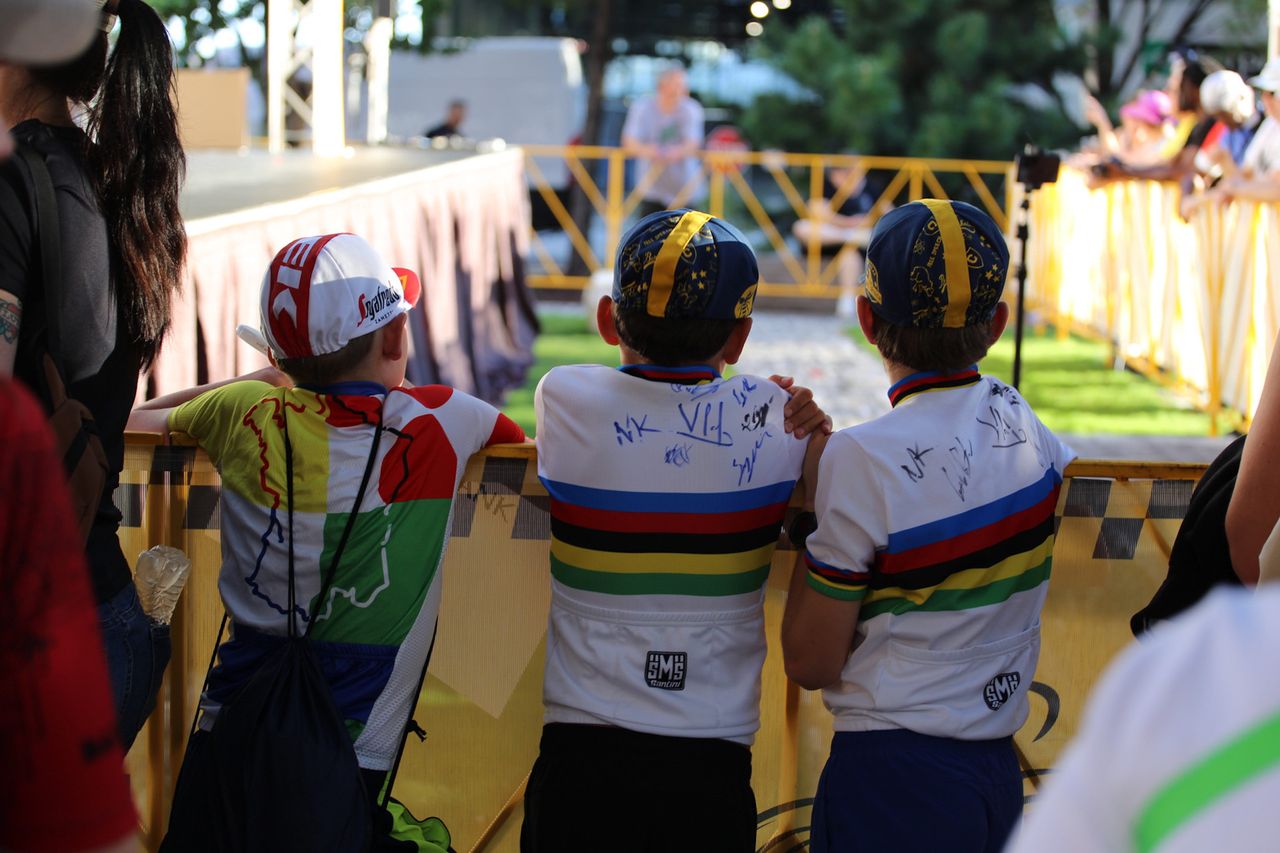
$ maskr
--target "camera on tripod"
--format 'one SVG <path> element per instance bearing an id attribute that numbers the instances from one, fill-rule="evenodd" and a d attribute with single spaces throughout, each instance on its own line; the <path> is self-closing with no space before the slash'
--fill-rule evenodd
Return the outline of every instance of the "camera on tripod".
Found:
<path id="1" fill-rule="evenodd" d="M 1016 180 L 1028 191 L 1039 189 L 1042 185 L 1056 182 L 1060 168 L 1061 160 L 1058 154 L 1043 151 L 1037 146 L 1028 144 L 1016 158 Z"/>

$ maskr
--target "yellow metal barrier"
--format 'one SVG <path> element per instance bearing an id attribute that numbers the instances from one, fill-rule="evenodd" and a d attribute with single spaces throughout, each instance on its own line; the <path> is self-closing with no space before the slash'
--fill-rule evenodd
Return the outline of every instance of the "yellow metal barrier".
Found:
<path id="1" fill-rule="evenodd" d="M 547 497 L 538 480 L 533 447 L 506 445 L 471 458 L 455 503 L 435 653 L 415 715 L 429 733 L 424 744 L 410 737 L 394 794 L 418 815 L 439 814 L 451 828 L 456 850 L 517 850 L 524 784 L 537 752 L 542 717 L 541 682 L 549 591 Z M 1053 579 L 1043 619 L 1043 650 L 1032 691 L 1032 715 L 1017 738 L 1030 795 L 1077 727 L 1086 694 L 1103 666 L 1129 639 L 1128 616 L 1146 603 L 1165 573 L 1169 551 L 1202 465 L 1078 462 L 1069 468 L 1058 507 L 1059 527 Z M 153 439 L 130 436 L 118 502 L 126 516 L 121 536 L 127 554 L 161 542 L 182 547 L 193 559 L 192 575 L 173 622 L 174 651 L 158 707 L 128 760 L 150 848 L 156 848 L 167 817 L 170 796 L 221 615 L 216 583 L 220 565 L 217 475 L 204 455 L 191 447 L 158 446 Z M 786 589 L 796 552 L 780 541 L 766 589 L 766 630 L 770 645 L 763 675 L 761 727 L 753 750 L 753 785 L 759 807 L 757 849 L 792 849 L 807 838 L 808 812 L 831 737 L 831 721 L 817 693 L 802 692 L 785 678 L 777 645 Z"/>
<path id="2" fill-rule="evenodd" d="M 1178 214 L 1179 191 L 1176 185 L 1135 181 L 1116 183 L 1091 191 L 1082 173 L 1065 169 L 1057 184 L 1044 187 L 1033 196 L 1029 262 L 1029 299 L 1063 335 L 1071 328 L 1112 342 L 1117 356 L 1136 369 L 1179 389 L 1214 418 L 1215 429 L 1237 425 L 1246 428 L 1257 404 L 1273 344 L 1280 332 L 1280 260 L 1280 205 L 1243 202 L 1202 206 L 1187 223 Z"/>
<path id="3" fill-rule="evenodd" d="M 841 292 L 835 283 L 838 270 L 849 254 L 860 249 L 859 239 L 852 235 L 837 247 L 834 256 L 823 257 L 823 244 L 815 230 L 800 243 L 799 252 L 785 235 L 790 221 L 810 217 L 810 205 L 823 202 L 824 177 L 833 169 L 852 170 L 829 201 L 836 209 L 855 191 L 859 174 L 872 173 L 887 180 L 872 213 L 873 219 L 895 205 L 924 197 L 948 197 L 945 184 L 960 186 L 988 211 L 1004 231 L 1008 231 L 1013 185 L 1012 162 L 757 152 L 703 152 L 699 155 L 701 171 L 689 180 L 672 206 L 695 204 L 720 217 L 733 207 L 730 220 L 747 231 L 760 229 L 766 241 L 760 291 L 763 295 L 835 298 Z M 529 146 L 522 146 L 530 181 L 588 270 L 588 275 L 571 275 L 536 231 L 530 249 L 540 269 L 529 276 L 530 283 L 541 288 L 583 289 L 594 271 L 610 268 L 626 222 L 633 217 L 646 192 L 663 172 L 661 164 L 653 164 L 644 179 L 628 190 L 626 182 L 628 155 L 622 148 L 591 146 Z M 545 176 L 562 163 L 604 225 L 604 246 L 594 246 Z M 769 176 L 763 183 L 783 204 L 770 210 L 746 170 Z M 707 196 L 694 198 L 694 192 L 706 182 Z"/>

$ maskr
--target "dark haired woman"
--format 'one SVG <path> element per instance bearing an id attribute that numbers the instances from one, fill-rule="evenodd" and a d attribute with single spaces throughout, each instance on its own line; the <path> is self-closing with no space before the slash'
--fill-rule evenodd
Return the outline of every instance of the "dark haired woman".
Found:
<path id="1" fill-rule="evenodd" d="M 87 405 L 97 421 L 111 470 L 86 546 L 124 745 L 127 750 L 150 711 L 169 652 L 167 629 L 150 623 L 141 609 L 116 532 L 122 516 L 111 500 L 123 462 L 123 429 L 136 395 L 139 373 L 153 361 L 170 322 L 170 298 L 179 285 L 186 240 L 177 200 L 185 167 L 171 94 L 173 75 L 171 44 L 163 21 L 141 0 L 111 0 L 103 10 L 101 32 L 81 56 L 57 67 L 31 68 L 0 62 L 0 113 L 13 123 L 13 138 L 42 156 L 54 183 L 60 227 L 61 304 L 46 304 L 32 175 L 12 157 L 0 171 L 0 375 L 14 374 L 36 388 L 39 357 L 30 343 L 50 312 L 57 312 L 64 332 L 63 351 L 70 396 Z M 115 46 L 108 57 L 108 36 L 118 14 L 120 27 Z M 73 123 L 72 108 L 84 113 L 86 131 Z"/>

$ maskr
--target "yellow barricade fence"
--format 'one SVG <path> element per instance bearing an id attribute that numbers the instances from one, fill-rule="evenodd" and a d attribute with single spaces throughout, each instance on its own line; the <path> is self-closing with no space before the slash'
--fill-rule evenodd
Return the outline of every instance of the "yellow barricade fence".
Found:
<path id="1" fill-rule="evenodd" d="M 1079 171 L 1064 169 L 1057 183 L 1038 190 L 1033 198 L 1029 250 L 1029 298 L 1064 335 L 1071 328 L 1113 342 L 1117 355 L 1138 370 L 1177 387 L 1224 424 L 1233 422 L 1218 415 L 1232 416 L 1245 427 L 1257 406 L 1272 347 L 1280 328 L 1280 260 L 1280 222 L 1280 206 L 1247 202 L 1202 206 L 1187 223 L 1177 211 L 1180 194 L 1176 185 L 1141 181 L 1118 182 L 1093 190 Z"/>
<path id="2" fill-rule="evenodd" d="M 847 256 L 866 244 L 868 230 L 850 231 L 842 242 L 828 247 L 827 254 L 815 228 L 803 241 L 788 239 L 793 221 L 810 217 L 810 205 L 823 201 L 824 178 L 836 188 L 830 201 L 836 209 L 855 192 L 861 175 L 875 174 L 880 192 L 871 220 L 896 205 L 924 197 L 949 198 L 947 187 L 961 190 L 986 209 L 1003 230 L 1008 231 L 1013 169 L 1011 162 L 786 153 L 773 151 L 705 151 L 698 154 L 702 169 L 689 181 L 671 206 L 696 205 L 719 217 L 729 212 L 731 221 L 747 231 L 760 230 L 768 246 L 758 247 L 762 256 L 761 295 L 835 298 L 840 294 L 837 273 Z M 536 231 L 531 240 L 532 286 L 546 288 L 583 289 L 593 272 L 610 268 L 626 222 L 633 217 L 648 188 L 659 178 L 663 167 L 654 163 L 641 182 L 628 186 L 627 164 L 632 158 L 621 148 L 594 146 L 528 146 L 521 146 L 531 184 L 586 267 L 587 274 L 573 274 Z M 562 165 L 588 201 L 592 213 L 604 222 L 603 246 L 593 242 L 546 176 L 562 172 Z M 835 169 L 850 170 L 838 180 L 831 178 Z"/>
<path id="3" fill-rule="evenodd" d="M 436 646 L 415 716 L 428 732 L 424 742 L 409 738 L 394 794 L 418 816 L 439 815 L 449 825 L 457 851 L 516 851 L 524 785 L 537 752 L 542 717 L 541 692 L 545 623 L 550 599 L 548 498 L 538 479 L 532 446 L 494 448 L 470 459 L 454 508 Z M 1029 796 L 1076 729 L 1085 697 L 1105 663 L 1130 639 L 1128 617 L 1146 603 L 1166 573 L 1168 553 L 1203 465 L 1077 462 L 1069 468 L 1059 504 L 1055 568 L 1043 620 L 1042 655 L 1034 683 L 1031 717 L 1016 739 L 1025 766 Z M 192 573 L 173 622 L 173 655 L 156 711 L 127 760 L 150 848 L 155 850 L 167 819 L 170 797 L 222 614 L 216 585 L 219 567 L 219 479 L 206 456 L 192 447 L 158 445 L 131 435 L 117 501 L 125 516 L 121 536 L 127 555 L 161 543 L 179 546 L 193 559 Z M 790 850 L 808 837 L 810 804 L 829 746 L 832 722 L 817 693 L 802 692 L 785 678 L 777 645 L 786 590 L 796 552 L 781 538 L 767 586 L 766 615 L 770 647 L 763 675 L 762 722 L 753 751 L 753 783 L 758 805 L 758 850 Z"/>

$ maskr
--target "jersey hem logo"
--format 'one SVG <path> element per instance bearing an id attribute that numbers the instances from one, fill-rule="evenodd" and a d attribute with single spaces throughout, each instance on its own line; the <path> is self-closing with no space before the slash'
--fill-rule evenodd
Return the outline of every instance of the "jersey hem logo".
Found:
<path id="1" fill-rule="evenodd" d="M 984 686 L 983 699 L 990 710 L 996 711 L 1010 700 L 1018 689 L 1021 683 L 1021 677 L 1019 672 L 1005 672 L 996 676 Z"/>
<path id="2" fill-rule="evenodd" d="M 670 651 L 649 651 L 647 655 L 646 672 L 646 683 L 650 688 L 679 691 L 684 689 L 687 666 L 687 653 Z"/>

